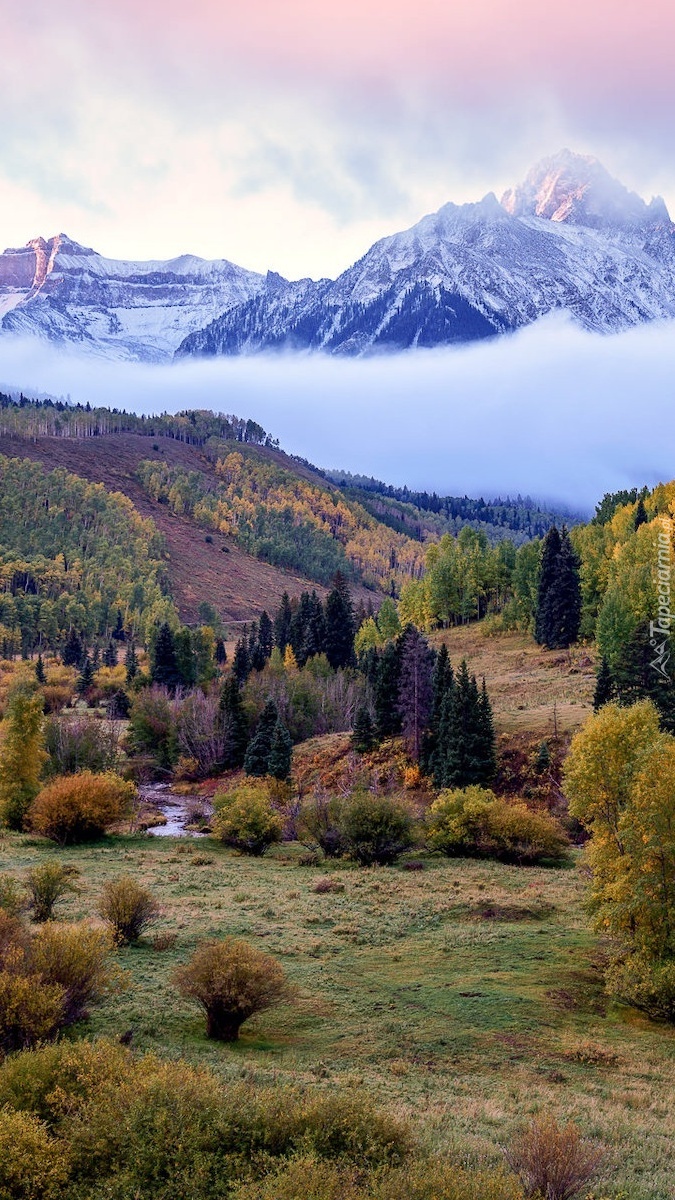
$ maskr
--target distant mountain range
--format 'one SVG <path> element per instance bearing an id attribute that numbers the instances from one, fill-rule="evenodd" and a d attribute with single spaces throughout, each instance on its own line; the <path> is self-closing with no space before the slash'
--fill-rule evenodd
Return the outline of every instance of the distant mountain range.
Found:
<path id="1" fill-rule="evenodd" d="M 471 342 L 521 328 L 552 312 L 564 312 L 585 329 L 609 334 L 652 320 L 675 317 L 675 227 L 661 198 L 648 204 L 611 177 L 596 159 L 564 151 L 534 167 L 524 182 L 498 199 L 491 193 L 475 204 L 446 205 L 408 230 L 382 239 L 337 279 L 289 281 L 274 273 L 260 275 L 223 260 L 211 262 L 187 255 L 164 262 L 127 262 L 107 259 L 61 235 L 0 254 L 0 333 L 34 335 L 57 344 L 84 348 L 103 357 L 164 362 L 175 357 L 249 354 L 267 350 L 311 350 L 350 355 Z"/>

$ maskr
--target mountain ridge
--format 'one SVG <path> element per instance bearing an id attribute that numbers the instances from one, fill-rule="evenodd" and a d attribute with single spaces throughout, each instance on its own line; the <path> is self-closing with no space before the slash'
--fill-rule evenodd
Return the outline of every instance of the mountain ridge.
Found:
<path id="1" fill-rule="evenodd" d="M 675 318 L 675 228 L 661 197 L 647 203 L 612 177 L 596 159 L 564 150 L 534 166 L 521 184 L 505 192 L 500 201 L 492 191 L 478 201 L 460 205 L 449 202 L 408 229 L 379 239 L 362 257 L 335 279 L 289 281 L 272 271 L 263 276 L 224 260 L 209 261 L 190 255 L 146 262 L 108 259 L 62 234 L 0 253 L 0 332 L 7 334 L 32 334 L 61 345 L 74 345 L 106 357 L 160 361 L 193 356 L 234 355 L 283 350 L 313 350 L 347 355 L 465 343 L 514 331 L 552 312 L 565 312 L 585 329 L 608 334 L 648 321 Z"/>

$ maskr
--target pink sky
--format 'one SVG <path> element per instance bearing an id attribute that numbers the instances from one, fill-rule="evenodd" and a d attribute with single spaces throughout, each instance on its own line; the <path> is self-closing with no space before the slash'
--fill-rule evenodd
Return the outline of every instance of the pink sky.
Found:
<path id="1" fill-rule="evenodd" d="M 379 236 L 407 224 L 449 199 L 464 200 L 513 184 L 536 158 L 566 146 L 596 154 L 630 186 L 648 196 L 658 190 L 675 202 L 675 6 L 672 0 L 572 0 L 555 8 L 533 0 L 421 0 L 406 4 L 376 0 L 348 0 L 335 7 L 305 0 L 190 0 L 108 0 L 0 1 L 3 67 L 0 77 L 3 132 L 0 142 L 0 243 L 9 244 L 65 228 L 72 236 L 113 254 L 152 257 L 192 250 L 290 274 L 335 272 Z"/>

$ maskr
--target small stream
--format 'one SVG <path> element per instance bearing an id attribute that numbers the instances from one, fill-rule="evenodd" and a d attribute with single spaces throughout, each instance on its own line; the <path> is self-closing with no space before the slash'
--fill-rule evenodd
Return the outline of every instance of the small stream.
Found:
<path id="1" fill-rule="evenodd" d="M 182 795 L 171 792 L 168 784 L 153 783 L 139 786 L 139 791 L 145 806 L 155 810 L 166 818 L 165 823 L 151 826 L 146 831 L 154 836 L 168 836 L 199 837 L 204 836 L 204 832 L 184 827 L 193 821 L 197 810 L 209 816 L 209 806 L 203 798 L 190 795 Z"/>

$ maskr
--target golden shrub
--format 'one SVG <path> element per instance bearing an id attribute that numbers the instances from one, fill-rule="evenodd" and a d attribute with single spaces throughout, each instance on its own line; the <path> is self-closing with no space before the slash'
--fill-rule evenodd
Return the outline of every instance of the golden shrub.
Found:
<path id="1" fill-rule="evenodd" d="M 76 775 L 58 777 L 43 788 L 31 805 L 28 815 L 30 826 L 33 830 L 62 845 L 94 840 L 102 836 L 110 826 L 124 818 L 129 811 L 136 795 L 135 785 L 122 779 L 113 773 L 96 774 L 86 771 Z"/>

